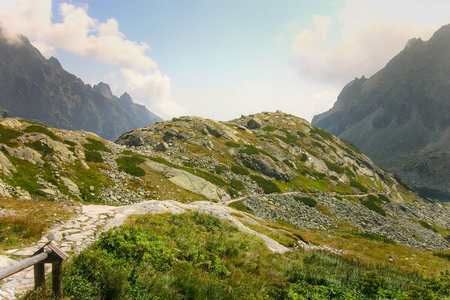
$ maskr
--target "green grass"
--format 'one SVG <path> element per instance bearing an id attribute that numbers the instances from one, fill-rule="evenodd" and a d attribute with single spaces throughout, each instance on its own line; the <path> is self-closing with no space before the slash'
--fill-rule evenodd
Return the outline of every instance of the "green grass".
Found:
<path id="1" fill-rule="evenodd" d="M 246 144 L 245 146 L 244 144 L 244 149 L 239 150 L 239 153 L 244 153 L 250 155 L 255 154 L 259 154 L 260 152 L 255 146 Z"/>
<path id="2" fill-rule="evenodd" d="M 0 123 L 0 143 L 2 143 L 10 147 L 14 147 L 17 146 L 17 142 L 11 140 L 15 139 L 23 134 L 23 133 L 12 129 L 6 128 L 2 125 Z"/>
<path id="3" fill-rule="evenodd" d="M 253 211 L 245 206 L 242 200 L 238 201 L 236 201 L 229 204 L 228 206 L 229 206 L 236 209 L 240 211 L 246 212 L 252 214 L 253 214 Z"/>
<path id="4" fill-rule="evenodd" d="M 195 213 L 182 215 L 146 215 L 134 216 L 123 226 L 103 233 L 99 241 L 65 264 L 64 277 L 64 295 L 70 299 L 277 299 L 410 299 L 443 299 L 450 296 L 450 274 L 443 273 L 430 277 L 425 277 L 413 272 L 407 272 L 391 266 L 379 266 L 363 263 L 357 259 L 347 259 L 324 252 L 293 251 L 282 255 L 271 253 L 260 239 L 240 233 L 237 229 L 210 216 Z M 41 292 L 31 292 L 28 299 L 52 299 Z"/>
<path id="5" fill-rule="evenodd" d="M 268 125 L 269 126 L 265 126 L 262 130 L 266 132 L 269 132 L 277 130 L 278 128 L 274 126 Z"/>
<path id="6" fill-rule="evenodd" d="M 103 163 L 102 162 L 104 161 L 101 154 L 99 152 L 95 151 L 85 151 L 85 158 L 87 162 Z"/>
<path id="7" fill-rule="evenodd" d="M 226 171 L 228 171 L 228 167 L 221 165 L 216 165 L 214 168 L 216 174 L 221 174 Z"/>
<path id="8" fill-rule="evenodd" d="M 236 174 L 241 175 L 248 175 L 250 174 L 249 170 L 243 167 L 237 165 L 233 165 L 231 168 L 231 171 Z"/>
<path id="9" fill-rule="evenodd" d="M 275 193 L 280 193 L 281 191 L 277 185 L 272 181 L 266 179 L 257 175 L 250 175 L 250 178 L 257 183 L 258 186 L 263 189 L 264 193 L 268 194 Z"/>
<path id="10" fill-rule="evenodd" d="M 31 125 L 26 128 L 22 131 L 25 132 L 29 133 L 38 132 L 47 135 L 47 136 L 56 141 L 62 142 L 62 139 L 54 134 L 53 132 L 42 126 L 38 125 Z"/>
<path id="11" fill-rule="evenodd" d="M 383 216 L 385 216 L 387 215 L 386 211 L 382 208 L 380 199 L 373 195 L 368 195 L 367 200 L 362 200 L 361 203 L 369 209 L 378 213 Z"/>
<path id="12" fill-rule="evenodd" d="M 118 165 L 119 169 L 119 171 L 123 171 L 129 174 L 134 176 L 141 177 L 145 175 L 146 174 L 145 170 L 137 166 L 137 165 L 142 163 L 146 161 L 144 159 L 138 155 L 134 155 L 132 156 L 126 156 L 117 158 L 116 161 Z"/>
<path id="13" fill-rule="evenodd" d="M 368 188 L 366 187 L 358 181 L 354 179 L 351 179 L 350 182 L 350 186 L 353 187 L 357 188 L 358 189 L 363 193 L 367 193 L 368 192 Z"/>
<path id="14" fill-rule="evenodd" d="M 49 155 L 54 152 L 54 149 L 46 145 L 42 144 L 42 142 L 40 141 L 34 141 L 30 143 L 27 143 L 24 145 L 40 152 L 45 156 L 45 155 Z"/>
<path id="15" fill-rule="evenodd" d="M 226 146 L 236 148 L 240 147 L 241 145 L 232 141 L 227 141 L 225 144 Z"/>
<path id="16" fill-rule="evenodd" d="M 90 143 L 87 143 L 83 144 L 83 146 L 86 150 L 95 151 L 101 151 L 109 153 L 111 153 L 111 150 L 105 146 L 103 142 L 90 138 L 86 138 L 86 140 Z"/>
<path id="17" fill-rule="evenodd" d="M 330 132 L 329 134 L 328 132 L 316 127 L 314 127 L 310 130 L 310 134 L 316 134 L 322 137 L 323 139 L 328 140 L 332 142 L 334 141 L 333 136 Z"/>
<path id="18" fill-rule="evenodd" d="M 240 191 L 240 190 L 244 190 L 245 188 L 244 184 L 241 181 L 234 179 L 233 178 L 230 182 L 230 186 L 234 189 Z"/>
<path id="19" fill-rule="evenodd" d="M 334 163 L 330 162 L 326 160 L 324 160 L 324 161 L 328 168 L 329 169 L 332 171 L 336 172 L 338 174 L 343 174 L 345 170 L 344 168 Z"/>
<path id="20" fill-rule="evenodd" d="M 309 197 L 305 197 L 295 196 L 294 194 L 293 198 L 298 201 L 301 202 L 306 205 L 310 207 L 315 207 L 317 203 L 317 201 Z"/>

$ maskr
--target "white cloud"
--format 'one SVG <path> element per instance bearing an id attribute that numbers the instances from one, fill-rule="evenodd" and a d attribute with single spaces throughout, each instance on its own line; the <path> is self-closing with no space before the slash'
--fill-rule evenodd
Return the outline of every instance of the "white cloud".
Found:
<path id="1" fill-rule="evenodd" d="M 363 75 L 370 76 L 383 67 L 393 57 L 403 49 L 409 39 L 415 37 L 420 37 L 426 40 L 441 26 L 449 22 L 450 18 L 445 12 L 450 11 L 450 2 L 441 1 L 387 0 L 347 0 L 342 10 L 334 16 L 313 16 L 313 30 L 305 29 L 293 38 L 293 50 L 295 54 L 293 61 L 302 76 L 308 78 L 313 78 L 319 81 L 339 84 L 343 84 L 355 77 Z M 339 38 L 330 34 L 331 24 L 338 26 L 342 25 Z"/>
<path id="2" fill-rule="evenodd" d="M 34 45 L 46 56 L 53 55 L 56 48 L 80 55 L 89 57 L 120 69 L 123 78 L 133 98 L 152 107 L 152 101 L 169 101 L 171 88 L 169 77 L 158 69 L 157 63 L 147 56 L 145 52 L 151 48 L 147 43 L 131 41 L 126 38 L 125 34 L 120 31 L 118 22 L 114 19 L 110 19 L 103 23 L 89 16 L 87 5 L 78 5 L 63 3 L 59 6 L 59 14 L 62 22 L 52 23 L 52 0 L 0 0 L 0 19 L 4 27 L 14 34 L 22 34 L 28 37 Z M 157 104 L 161 107 L 165 106 Z"/>
<path id="3" fill-rule="evenodd" d="M 126 85 L 133 91 L 133 96 L 135 96 L 139 99 L 155 99 L 155 101 L 140 101 L 151 110 L 162 117 L 175 116 L 179 116 L 187 113 L 187 109 L 183 106 L 171 99 L 171 92 L 170 79 L 167 75 L 163 74 L 158 70 L 154 70 L 152 73 L 146 72 L 142 72 L 132 69 L 121 68 L 121 73 Z"/>

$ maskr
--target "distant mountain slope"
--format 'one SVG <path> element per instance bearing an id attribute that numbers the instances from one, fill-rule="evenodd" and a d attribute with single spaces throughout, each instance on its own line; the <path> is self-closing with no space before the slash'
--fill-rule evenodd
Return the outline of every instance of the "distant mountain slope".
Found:
<path id="1" fill-rule="evenodd" d="M 356 79 L 345 86 L 332 109 L 313 118 L 312 124 L 328 131 L 354 144 L 381 166 L 400 175 L 403 181 L 417 189 L 425 189 L 450 194 L 450 106 L 450 25 L 446 25 L 436 32 L 430 40 L 425 42 L 419 39 L 410 40 L 403 51 L 391 60 L 386 67 L 370 78 Z"/>
<path id="2" fill-rule="evenodd" d="M 73 130 L 84 130 L 93 132 L 108 140 L 114 140 L 122 133 L 137 128 L 150 125 L 161 119 L 143 106 L 134 103 L 129 95 L 125 93 L 120 98 L 113 96 L 108 85 L 103 83 L 93 87 L 84 84 L 82 80 L 64 70 L 56 58 L 45 59 L 35 47 L 23 36 L 20 43 L 10 44 L 3 36 L 0 29 L 0 91 L 0 106 L 15 116 L 30 119 L 36 119 L 46 124 L 59 128 Z"/>

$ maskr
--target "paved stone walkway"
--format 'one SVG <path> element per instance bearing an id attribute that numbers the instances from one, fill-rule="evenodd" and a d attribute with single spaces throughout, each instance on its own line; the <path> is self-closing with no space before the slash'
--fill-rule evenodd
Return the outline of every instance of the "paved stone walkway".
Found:
<path id="1" fill-rule="evenodd" d="M 271 238 L 254 231 L 242 224 L 232 213 L 239 213 L 239 215 L 246 215 L 222 204 L 204 201 L 194 202 L 187 204 L 183 204 L 173 200 L 163 201 L 151 200 L 128 206 L 83 205 L 81 213 L 59 226 L 52 229 L 48 235 L 44 237 L 34 245 L 23 249 L 13 249 L 6 251 L 6 255 L 0 255 L 0 269 L 6 268 L 25 258 L 27 258 L 44 245 L 51 240 L 64 251 L 70 255 L 76 254 L 91 245 L 98 237 L 100 233 L 113 227 L 122 225 L 129 215 L 138 214 L 157 214 L 166 213 L 179 214 L 191 211 L 197 211 L 211 215 L 228 222 L 238 227 L 242 232 L 253 235 L 257 235 L 264 240 L 269 249 L 277 253 L 284 253 L 290 250 Z M 5 300 L 16 299 L 16 296 L 34 288 L 34 279 L 33 268 L 31 267 L 22 271 L 3 280 L 3 284 L 0 287 L 0 300 Z M 51 272 L 51 264 L 46 265 L 46 272 Z M 250 222 L 255 222 L 252 218 L 244 217 Z"/>

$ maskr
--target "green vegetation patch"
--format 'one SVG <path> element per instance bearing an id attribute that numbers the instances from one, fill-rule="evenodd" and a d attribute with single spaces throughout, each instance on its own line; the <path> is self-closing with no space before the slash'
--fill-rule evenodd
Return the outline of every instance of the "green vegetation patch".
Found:
<path id="1" fill-rule="evenodd" d="M 137 165 L 142 163 L 146 161 L 144 159 L 138 155 L 134 155 L 132 156 L 126 156 L 117 158 L 116 161 L 118 165 L 120 171 L 123 171 L 129 174 L 134 176 L 141 177 L 145 175 L 146 174 L 145 170 L 137 166 Z"/>
<path id="2" fill-rule="evenodd" d="M 244 184 L 240 181 L 235 179 L 232 179 L 230 182 L 230 186 L 234 189 L 239 191 L 240 190 L 244 190 L 245 188 Z"/>
<path id="3" fill-rule="evenodd" d="M 83 144 L 83 147 L 88 150 L 93 151 L 101 151 L 109 153 L 111 153 L 111 151 L 110 149 L 106 147 L 104 143 L 95 139 L 90 138 L 86 138 L 86 140 L 90 143 L 87 143 Z"/>
<path id="4" fill-rule="evenodd" d="M 248 169 L 237 165 L 233 165 L 231 168 L 231 171 L 236 174 L 241 175 L 249 175 L 250 173 Z"/>
<path id="5" fill-rule="evenodd" d="M 317 201 L 309 197 L 305 197 L 295 196 L 294 194 L 293 198 L 298 201 L 301 202 L 306 205 L 310 207 L 315 207 L 317 203 Z"/>
<path id="6" fill-rule="evenodd" d="M 431 230 L 437 233 L 439 231 L 427 222 L 424 220 L 418 220 L 417 222 L 424 228 Z"/>
<path id="7" fill-rule="evenodd" d="M 241 199 L 240 201 L 236 201 L 229 204 L 228 206 L 247 213 L 254 214 L 252 210 L 245 206 L 245 205 Z"/>
<path id="8" fill-rule="evenodd" d="M 184 161 L 183 164 L 185 166 L 191 168 L 198 167 L 198 164 L 197 164 L 193 162 L 188 162 Z"/>
<path id="9" fill-rule="evenodd" d="M 53 132 L 42 126 L 38 125 L 30 125 L 23 131 L 29 133 L 38 132 L 46 135 L 52 139 L 56 141 L 62 142 L 62 139 L 54 134 Z"/>
<path id="10" fill-rule="evenodd" d="M 315 127 L 314 127 L 310 130 L 310 134 L 316 134 L 322 137 L 322 138 L 326 140 L 333 141 L 333 135 L 330 133 L 319 128 Z"/>
<path id="11" fill-rule="evenodd" d="M 285 159 L 284 161 L 283 159 L 283 163 L 292 168 L 294 168 L 294 166 L 289 160 Z"/>
<path id="12" fill-rule="evenodd" d="M 252 145 L 246 144 L 245 146 L 244 144 L 244 149 L 239 150 L 239 153 L 244 153 L 250 155 L 255 154 L 259 154 L 260 152 L 256 147 Z"/>
<path id="13" fill-rule="evenodd" d="M 264 193 L 268 194 L 275 193 L 280 193 L 281 191 L 277 185 L 272 181 L 266 179 L 257 175 L 250 175 L 250 178 L 257 183 L 258 186 L 263 189 Z"/>
<path id="14" fill-rule="evenodd" d="M 293 251 L 282 255 L 271 253 L 260 239 L 240 233 L 237 229 L 209 216 L 195 213 L 182 215 L 152 215 L 132 216 L 125 225 L 102 234 L 100 240 L 69 262 L 64 271 L 64 295 L 70 299 L 223 299 L 397 299 L 444 299 L 450 296 L 450 276 L 447 272 L 426 278 L 417 273 L 404 271 L 390 266 L 377 266 L 319 251 Z M 31 292 L 41 294 L 30 299 L 51 299 L 51 295 L 43 297 L 41 292 Z"/>
<path id="15" fill-rule="evenodd" d="M 46 145 L 45 145 L 40 141 L 34 141 L 30 143 L 27 143 L 24 145 L 40 152 L 45 156 L 45 155 L 49 155 L 54 152 L 54 149 Z"/>
<path id="16" fill-rule="evenodd" d="M 85 158 L 87 162 L 91 162 L 100 163 L 104 162 L 102 155 L 98 152 L 96 151 L 85 151 Z"/>
<path id="17" fill-rule="evenodd" d="M 328 168 L 329 169 L 332 171 L 336 172 L 338 174 L 343 174 L 345 170 L 344 168 L 334 163 L 330 162 L 326 160 L 324 160 L 324 161 Z"/>
<path id="18" fill-rule="evenodd" d="M 226 171 L 228 171 L 228 167 L 221 165 L 216 165 L 214 168 L 216 174 L 221 174 Z"/>
<path id="19" fill-rule="evenodd" d="M 385 211 L 382 207 L 381 204 L 381 200 L 377 197 L 373 195 L 369 195 L 367 198 L 367 200 L 362 200 L 361 203 L 363 205 L 369 209 L 378 213 L 383 216 L 385 216 L 387 215 Z"/>
<path id="20" fill-rule="evenodd" d="M 306 138 L 306 134 L 304 132 L 298 131 L 296 132 L 299 137 L 302 138 Z"/>
<path id="21" fill-rule="evenodd" d="M 302 153 L 302 154 L 299 159 L 301 162 L 304 162 L 308 160 L 308 155 L 306 153 Z"/>
<path id="22" fill-rule="evenodd" d="M 262 130 L 266 132 L 271 132 L 277 130 L 278 128 L 274 126 L 268 125 L 269 126 L 265 126 Z"/>
<path id="23" fill-rule="evenodd" d="M 64 143 L 72 147 L 73 147 L 77 145 L 77 143 L 69 140 L 64 140 L 63 143 Z"/>
<path id="24" fill-rule="evenodd" d="M 14 147 L 17 146 L 17 142 L 12 141 L 10 140 L 15 139 L 23 134 L 23 133 L 18 131 L 7 128 L 0 124 L 0 143 L 6 144 L 6 145 L 10 147 Z"/>
<path id="25" fill-rule="evenodd" d="M 232 141 L 227 141 L 225 144 L 226 146 L 236 148 L 240 147 L 241 145 Z"/>
<path id="26" fill-rule="evenodd" d="M 354 179 L 351 179 L 350 182 L 350 186 L 353 187 L 357 188 L 358 189 L 363 193 L 367 193 L 368 192 L 368 188 L 366 187 L 358 181 Z"/>

